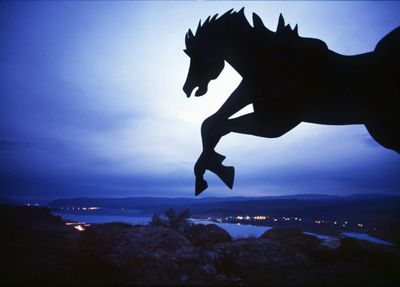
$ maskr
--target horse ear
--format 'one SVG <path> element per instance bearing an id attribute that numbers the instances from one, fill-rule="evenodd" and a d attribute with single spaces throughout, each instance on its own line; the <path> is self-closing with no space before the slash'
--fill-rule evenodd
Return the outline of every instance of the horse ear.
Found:
<path id="1" fill-rule="evenodd" d="M 282 32 L 284 30 L 285 26 L 284 19 L 282 14 L 281 12 L 279 18 L 278 22 L 277 31 L 275 32 Z"/>
<path id="2" fill-rule="evenodd" d="M 191 43 L 190 45 L 190 40 L 194 37 L 192 31 L 189 29 L 187 33 L 186 32 L 185 43 L 187 49 L 190 49 Z M 185 52 L 187 53 L 186 50 Z"/>
<path id="3" fill-rule="evenodd" d="M 245 15 L 244 14 L 244 7 L 243 7 L 236 13 L 241 14 Z"/>
<path id="4" fill-rule="evenodd" d="M 191 38 L 195 36 L 193 34 L 190 28 L 188 31 L 188 38 Z"/>

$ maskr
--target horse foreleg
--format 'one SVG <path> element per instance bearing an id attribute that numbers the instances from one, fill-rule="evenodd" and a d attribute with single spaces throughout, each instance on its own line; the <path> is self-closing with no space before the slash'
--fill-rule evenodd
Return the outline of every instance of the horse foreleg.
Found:
<path id="1" fill-rule="evenodd" d="M 203 178 L 204 174 L 207 169 L 213 172 L 230 188 L 232 188 L 234 179 L 234 168 L 223 166 L 222 162 L 226 157 L 215 152 L 215 148 L 222 136 L 223 136 L 228 132 L 223 128 L 225 127 L 224 122 L 232 115 L 243 108 L 251 102 L 247 95 L 245 86 L 242 82 L 238 87 L 216 113 L 205 120 L 202 125 L 201 132 L 203 147 L 203 151 L 195 165 L 194 171 L 196 178 L 196 196 L 207 188 L 207 183 Z"/>
<path id="2" fill-rule="evenodd" d="M 217 126 L 214 122 L 214 136 L 209 138 L 210 134 L 204 135 L 203 139 L 208 143 L 216 145 L 223 136 L 231 132 L 251 135 L 268 138 L 275 138 L 283 135 L 298 125 L 300 121 L 296 119 L 288 117 L 285 118 L 280 116 L 272 115 L 258 115 L 255 113 L 251 113 L 232 119 L 228 119 L 223 121 L 219 121 Z M 217 153 L 212 149 L 207 156 L 203 150 L 203 152 L 195 166 L 196 182 L 196 195 L 200 193 L 207 188 L 207 183 L 203 178 L 205 168 L 215 173 L 228 187 L 232 188 L 234 179 L 234 168 L 232 167 L 223 166 L 222 163 L 225 157 Z"/>
<path id="3" fill-rule="evenodd" d="M 234 168 L 231 166 L 225 166 L 221 163 L 226 157 L 215 152 L 206 156 L 202 153 L 195 165 L 194 171 L 196 176 L 196 183 L 195 190 L 197 195 L 204 191 L 208 186 L 207 182 L 205 181 L 203 177 L 206 170 L 207 169 L 211 171 L 217 175 L 230 189 L 232 189 L 234 180 Z"/>
<path id="4" fill-rule="evenodd" d="M 200 194 L 203 191 L 208 187 L 207 182 L 203 178 L 206 169 L 211 171 L 217 175 L 230 189 L 232 189 L 234 180 L 234 168 L 230 166 L 225 166 L 221 163 L 226 157 L 216 152 L 214 148 L 222 137 L 227 133 L 222 129 L 225 125 L 221 124 L 225 121 L 213 121 L 212 127 L 208 125 L 211 123 L 207 120 L 203 122 L 201 132 L 203 144 L 203 151 L 196 163 L 194 170 L 196 177 L 196 195 Z"/>

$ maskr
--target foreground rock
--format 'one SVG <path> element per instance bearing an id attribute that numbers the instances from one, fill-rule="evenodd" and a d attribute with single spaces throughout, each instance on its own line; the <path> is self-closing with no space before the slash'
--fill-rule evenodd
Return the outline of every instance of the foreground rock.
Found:
<path id="1" fill-rule="evenodd" d="M 275 228 L 268 230 L 259 237 L 262 239 L 268 239 L 274 241 L 278 241 L 283 244 L 308 250 L 314 250 L 320 247 L 322 242 L 323 241 L 315 236 L 304 234 L 301 230 L 297 229 L 289 228 Z"/>
<path id="2" fill-rule="evenodd" d="M 212 244 L 223 242 L 228 242 L 232 240 L 232 238 L 227 231 L 219 227 L 215 224 L 206 224 L 208 225 L 200 224 L 193 225 L 184 232 L 185 237 L 195 246 L 208 246 Z"/>
<path id="3" fill-rule="evenodd" d="M 65 226 L 61 219 L 52 215 L 47 208 L 32 208 L 21 206 L 8 206 L 0 205 L 0 225 L 2 229 L 0 239 L 0 286 L 48 286 L 67 285 L 74 284 L 77 272 L 74 267 L 76 245 L 79 239 L 80 234 L 76 232 L 70 227 Z"/>
<path id="4" fill-rule="evenodd" d="M 117 275 L 113 282 L 120 284 L 194 284 L 251 285 L 255 284 L 270 285 L 293 285 L 297 286 L 320 285 L 334 286 L 339 285 L 392 285 L 396 282 L 400 282 L 396 270 L 400 265 L 399 256 L 395 250 L 383 250 L 378 246 L 353 239 L 343 238 L 341 247 L 335 250 L 323 246 L 321 240 L 315 237 L 294 229 L 271 229 L 258 238 L 234 240 L 224 236 L 215 236 L 221 234 L 217 228 L 208 226 L 193 227 L 185 236 L 169 228 L 142 226 L 134 227 L 122 224 L 104 224 L 95 227 L 81 237 L 81 254 L 93 254 L 89 261 L 108 266 L 103 271 L 112 270 Z M 199 240 L 194 240 L 195 234 L 199 234 Z M 207 238 L 207 229 L 211 231 Z M 206 238 L 212 240 L 207 244 Z"/>
<path id="5" fill-rule="evenodd" d="M 109 268 L 118 275 L 114 282 L 120 284 L 124 283 L 139 284 L 171 284 L 196 282 L 203 283 L 207 275 L 202 270 L 201 256 L 200 251 L 193 246 L 185 237 L 174 230 L 170 228 L 159 226 L 133 226 L 125 224 L 113 223 L 111 224 L 104 224 L 95 226 L 83 234 L 80 240 L 80 253 L 86 255 L 85 259 L 91 262 L 97 262 L 98 265 L 105 266 L 105 273 Z"/>
<path id="6" fill-rule="evenodd" d="M 85 232 L 81 233 L 65 225 L 46 210 L 20 210 L 16 213 L 10 208 L 5 209 L 0 206 L 3 230 L 0 240 L 1 254 L 0 286 L 121 286 L 146 285 L 242 285 L 325 286 L 349 285 L 364 286 L 400 286 L 400 257 L 398 248 L 384 247 L 354 239 L 342 238 L 340 247 L 335 249 L 324 246 L 319 239 L 294 229 L 271 229 L 258 238 L 252 238 L 233 240 L 216 226 L 210 225 L 194 226 L 183 233 L 161 226 L 134 226 L 118 223 L 94 225 Z"/>

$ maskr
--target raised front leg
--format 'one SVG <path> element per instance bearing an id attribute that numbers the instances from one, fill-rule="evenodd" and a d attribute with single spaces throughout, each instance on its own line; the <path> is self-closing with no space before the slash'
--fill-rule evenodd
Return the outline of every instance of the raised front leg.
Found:
<path id="1" fill-rule="evenodd" d="M 215 152 L 207 155 L 203 152 L 196 163 L 194 169 L 196 177 L 196 184 L 195 189 L 196 195 L 200 194 L 201 192 L 205 190 L 208 186 L 207 182 L 203 178 L 206 168 L 214 173 L 232 190 L 234 178 L 234 168 L 232 167 L 222 165 L 222 161 L 226 158 L 224 156 Z"/>
<path id="2" fill-rule="evenodd" d="M 282 116 L 276 117 L 276 115 L 263 115 L 262 117 L 258 117 L 255 113 L 250 113 L 239 117 L 219 122 L 219 126 L 215 129 L 222 131 L 221 136 L 233 132 L 268 138 L 276 138 L 282 136 L 300 123 L 300 121 L 290 116 Z M 226 158 L 212 150 L 209 156 L 205 155 L 203 152 L 195 166 L 196 182 L 196 195 L 200 193 L 207 188 L 207 182 L 203 179 L 204 171 L 205 173 L 204 165 L 209 170 L 213 172 L 231 189 L 233 185 L 234 175 L 234 168 L 232 167 L 223 166 L 222 161 Z M 283 111 L 280 115 L 284 115 Z"/>
<path id="3" fill-rule="evenodd" d="M 217 112 L 205 120 L 202 125 L 201 132 L 203 147 L 203 151 L 195 165 L 194 171 L 196 178 L 196 190 L 195 194 L 198 195 L 207 188 L 207 183 L 203 177 L 206 170 L 209 170 L 213 172 L 230 188 L 232 188 L 234 179 L 234 168 L 223 166 L 222 162 L 226 157 L 217 153 L 213 150 L 218 143 L 222 136 L 223 136 L 230 132 L 223 128 L 227 125 L 223 124 L 229 117 L 251 103 L 249 96 L 244 83 L 242 82 Z"/>

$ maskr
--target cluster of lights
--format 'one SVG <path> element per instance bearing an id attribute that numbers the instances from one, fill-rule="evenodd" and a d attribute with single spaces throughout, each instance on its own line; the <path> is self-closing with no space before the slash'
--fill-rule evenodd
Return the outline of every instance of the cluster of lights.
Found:
<path id="1" fill-rule="evenodd" d="M 243 216 L 236 216 L 235 219 L 240 220 L 252 220 L 250 219 L 257 220 L 265 220 L 269 217 L 267 216 L 262 216 L 260 215 L 251 217 L 247 215 L 245 217 Z M 225 219 L 228 220 L 227 216 Z M 232 218 L 232 216 L 229 217 Z"/>
<path id="2" fill-rule="evenodd" d="M 292 221 L 290 220 L 298 221 L 302 221 L 303 219 L 299 217 L 287 217 L 283 216 L 282 218 L 281 216 L 282 221 Z M 275 222 L 277 222 L 280 220 L 277 218 L 273 218 L 274 223 Z"/>
<path id="3" fill-rule="evenodd" d="M 246 220 L 248 221 L 253 220 L 257 221 L 258 220 L 266 220 L 270 219 L 269 216 L 259 215 L 250 217 L 249 215 L 243 216 L 240 215 L 236 216 L 228 216 L 219 218 L 215 218 L 216 221 L 221 223 L 224 221 L 232 220 L 233 219 L 240 221 Z M 280 218 L 271 218 L 272 222 L 277 222 L 281 220 L 284 221 L 291 221 L 291 220 L 300 222 L 304 220 L 303 219 L 299 217 L 286 217 L 284 216 Z M 323 220 L 319 219 L 312 221 L 316 224 L 327 224 L 330 222 Z M 341 227 L 345 227 L 349 225 L 348 221 L 344 221 L 344 222 Z M 357 223 L 357 227 L 362 228 L 365 226 L 361 223 Z M 339 223 L 338 221 L 334 221 L 332 222 L 334 225 L 338 225 Z M 208 217 L 208 220 L 212 220 L 212 217 Z M 239 221 L 237 224 L 240 225 Z"/>
<path id="4" fill-rule="evenodd" d="M 281 217 L 282 221 L 289 221 L 293 220 L 296 221 L 301 221 L 304 219 L 297 217 Z M 277 218 L 273 218 L 274 223 L 275 222 L 277 222 L 280 220 Z"/>
<path id="5" fill-rule="evenodd" d="M 68 207 L 62 207 L 59 209 L 64 210 L 64 209 L 67 210 L 71 210 L 69 209 L 74 210 L 97 210 L 102 208 L 100 207 L 95 206 L 93 207 L 76 207 L 75 209 L 75 206 L 72 206 L 72 208 Z"/>
<path id="6" fill-rule="evenodd" d="M 323 220 L 315 220 L 314 223 L 316 224 L 329 223 Z M 348 226 L 349 222 L 347 221 L 345 221 L 342 225 L 342 227 L 344 227 Z M 357 226 L 360 227 L 364 227 L 364 224 L 360 223 L 357 223 Z M 335 225 L 338 225 L 338 221 L 333 221 L 334 226 Z"/>
<path id="7" fill-rule="evenodd" d="M 100 207 L 82 207 L 82 210 L 96 210 L 100 209 Z"/>
<path id="8" fill-rule="evenodd" d="M 81 225 L 77 225 L 73 227 L 75 228 L 75 229 L 81 232 L 85 231 L 86 229 Z"/>
<path id="9" fill-rule="evenodd" d="M 92 225 L 84 222 L 65 222 L 65 225 L 70 226 L 71 226 L 75 229 L 81 232 L 87 231 L 86 230 L 87 228 L 91 226 Z"/>

